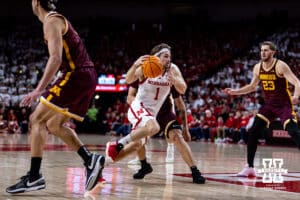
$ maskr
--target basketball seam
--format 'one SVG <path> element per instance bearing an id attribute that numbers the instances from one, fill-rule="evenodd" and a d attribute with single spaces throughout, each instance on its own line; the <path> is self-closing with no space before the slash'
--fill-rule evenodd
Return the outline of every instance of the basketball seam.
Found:
<path id="1" fill-rule="evenodd" d="M 154 74 L 153 70 L 151 66 L 153 63 L 153 62 L 149 61 L 149 65 L 151 70 L 152 75 L 151 78 L 154 78 Z M 154 63 L 154 64 L 155 64 L 156 63 Z"/>
<path id="2" fill-rule="evenodd" d="M 161 69 L 163 68 L 159 67 L 161 66 L 156 63 L 154 63 L 157 68 L 158 68 L 160 73 L 158 74 L 161 74 L 163 70 Z"/>
<path id="3" fill-rule="evenodd" d="M 159 68 L 160 74 L 162 70 L 161 67 L 155 62 L 151 62 L 150 60 L 149 64 L 152 64 L 154 66 Z M 150 66 L 152 73 L 153 77 L 155 75 L 155 77 L 158 76 L 158 75 L 154 74 L 152 69 L 151 65 Z"/>

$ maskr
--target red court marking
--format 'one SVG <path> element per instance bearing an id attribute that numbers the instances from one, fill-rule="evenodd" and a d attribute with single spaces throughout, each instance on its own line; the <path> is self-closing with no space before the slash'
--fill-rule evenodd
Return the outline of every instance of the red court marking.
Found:
<path id="1" fill-rule="evenodd" d="M 30 151 L 30 145 L 28 144 L 0 144 L 0 151 Z M 45 148 L 43 149 L 46 151 L 71 151 L 66 145 L 62 144 L 46 144 Z M 103 151 L 105 150 L 105 145 L 86 145 L 88 148 L 92 150 Z"/>
<path id="2" fill-rule="evenodd" d="M 30 145 L 28 144 L 0 144 L 0 151 L 30 151 Z M 71 151 L 66 145 L 62 144 L 46 144 L 45 148 L 43 149 L 46 151 Z M 104 151 L 106 147 L 106 145 L 93 145 L 87 144 L 89 145 L 84 145 L 87 146 L 90 150 L 95 151 Z M 153 149 L 147 151 L 154 152 L 167 152 L 164 150 L 158 150 Z"/>

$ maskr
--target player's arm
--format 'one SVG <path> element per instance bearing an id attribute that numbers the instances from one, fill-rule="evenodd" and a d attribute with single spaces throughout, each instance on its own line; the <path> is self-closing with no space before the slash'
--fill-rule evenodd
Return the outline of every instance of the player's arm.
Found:
<path id="1" fill-rule="evenodd" d="M 300 94 L 300 82 L 299 80 L 287 64 L 281 61 L 277 69 L 279 74 L 284 76 L 293 86 L 294 84 L 295 89 L 294 90 L 294 94 L 292 98 L 293 103 L 296 104 L 298 101 Z"/>
<path id="2" fill-rule="evenodd" d="M 52 17 L 47 20 L 44 25 L 44 31 L 45 39 L 47 40 L 48 46 L 49 58 L 45 68 L 45 70 L 41 79 L 36 89 L 37 91 L 42 92 L 48 85 L 51 81 L 58 70 L 61 64 L 62 60 L 62 52 L 63 48 L 62 35 L 64 28 L 65 30 L 65 25 L 62 19 L 57 17 Z"/>
<path id="3" fill-rule="evenodd" d="M 174 102 L 176 107 L 178 111 L 178 114 L 181 120 L 182 120 L 183 126 L 183 136 L 186 142 L 191 141 L 191 136 L 190 136 L 188 124 L 187 117 L 186 107 L 181 95 L 180 95 L 176 98 L 174 98 Z"/>
<path id="4" fill-rule="evenodd" d="M 131 86 L 129 86 L 128 92 L 127 99 L 126 99 L 128 104 L 130 105 L 134 99 L 136 95 L 137 91 L 137 88 L 135 88 Z"/>
<path id="5" fill-rule="evenodd" d="M 256 87 L 260 81 L 259 76 L 259 64 L 256 64 L 253 70 L 253 77 L 250 83 L 242 87 L 237 89 L 227 88 L 224 89 L 223 92 L 229 95 L 238 95 L 247 94 L 255 91 Z"/>
<path id="6" fill-rule="evenodd" d="M 181 73 L 178 67 L 175 64 L 175 67 L 172 67 L 170 68 L 169 79 L 171 83 L 180 94 L 184 94 L 187 88 L 187 85 L 183 78 Z"/>
<path id="7" fill-rule="evenodd" d="M 144 56 L 142 56 L 138 58 L 130 68 L 127 73 L 126 76 L 126 83 L 129 84 L 130 84 L 139 79 L 144 79 L 144 78 L 141 67 L 142 63 L 150 56 L 146 55 Z"/>

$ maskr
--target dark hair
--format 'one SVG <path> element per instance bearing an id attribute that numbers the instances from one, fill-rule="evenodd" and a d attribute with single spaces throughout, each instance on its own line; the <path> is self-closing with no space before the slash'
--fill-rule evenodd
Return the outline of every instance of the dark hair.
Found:
<path id="1" fill-rule="evenodd" d="M 270 46 L 269 47 L 272 51 L 276 51 L 276 46 L 273 42 L 269 41 L 265 41 L 260 43 L 260 48 L 264 45 Z"/>
<path id="2" fill-rule="evenodd" d="M 162 43 L 153 47 L 150 53 L 150 55 L 153 55 L 160 51 L 161 49 L 166 48 L 170 50 L 171 52 L 171 48 L 168 44 L 164 43 Z"/>
<path id="3" fill-rule="evenodd" d="M 59 0 L 37 0 L 39 1 L 41 6 L 47 11 L 52 11 L 56 10 L 56 5 L 58 1 Z"/>

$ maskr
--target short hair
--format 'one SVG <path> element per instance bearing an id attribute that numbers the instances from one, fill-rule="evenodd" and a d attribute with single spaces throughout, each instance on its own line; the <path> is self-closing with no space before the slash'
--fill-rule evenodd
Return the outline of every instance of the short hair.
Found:
<path id="1" fill-rule="evenodd" d="M 162 49 L 166 48 L 170 50 L 171 52 L 171 48 L 168 44 L 164 43 L 160 43 L 162 44 L 159 44 L 153 47 L 150 53 L 150 55 L 155 55 L 157 53 Z"/>
<path id="2" fill-rule="evenodd" d="M 56 10 L 56 5 L 58 1 L 59 0 L 37 0 L 41 3 L 40 4 L 42 7 L 43 8 L 47 11 L 52 11 Z"/>
<path id="3" fill-rule="evenodd" d="M 260 43 L 260 48 L 265 45 L 269 46 L 269 47 L 272 51 L 276 51 L 276 46 L 273 42 L 269 41 L 265 41 Z"/>

